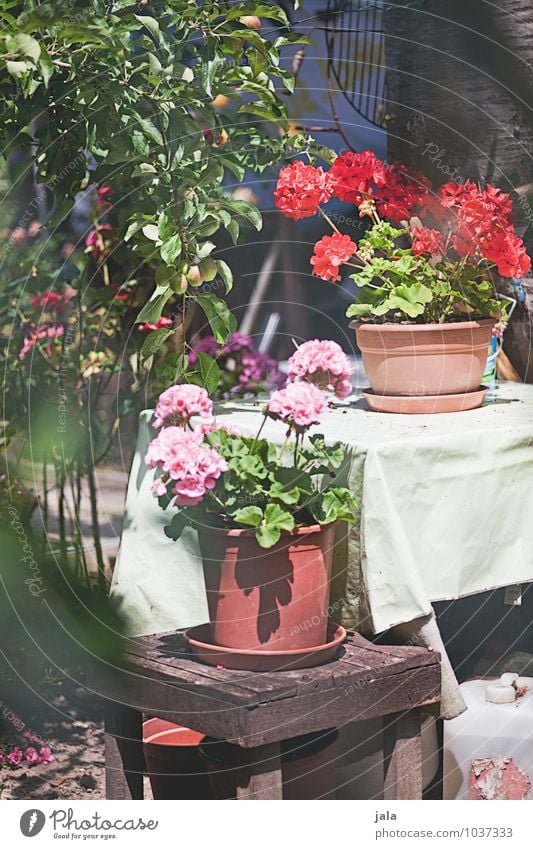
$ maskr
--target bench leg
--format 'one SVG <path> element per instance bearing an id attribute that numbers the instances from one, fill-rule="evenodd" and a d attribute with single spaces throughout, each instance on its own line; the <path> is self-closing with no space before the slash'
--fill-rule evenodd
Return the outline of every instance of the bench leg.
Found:
<path id="1" fill-rule="evenodd" d="M 144 761 L 142 737 L 142 714 L 126 706 L 113 703 L 107 706 L 105 724 L 105 758 L 106 780 L 106 798 L 118 800 L 128 799 L 143 799 L 143 789 Z"/>
<path id="2" fill-rule="evenodd" d="M 422 799 L 422 769 L 421 728 L 422 712 L 420 708 L 415 708 L 408 711 L 389 715 L 383 717 L 384 759 L 384 796 L 385 800 Z"/>
<path id="3" fill-rule="evenodd" d="M 280 747 L 279 742 L 250 749 L 241 749 L 241 763 L 237 772 L 237 782 L 236 799 L 241 800 L 247 799 L 279 800 L 283 799 Z"/>

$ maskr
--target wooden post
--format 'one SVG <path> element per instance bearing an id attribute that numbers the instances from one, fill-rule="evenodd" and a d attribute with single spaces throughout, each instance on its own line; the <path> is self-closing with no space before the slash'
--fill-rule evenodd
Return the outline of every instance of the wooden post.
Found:
<path id="1" fill-rule="evenodd" d="M 145 770 L 142 737 L 142 714 L 138 711 L 123 705 L 108 703 L 105 722 L 105 757 L 106 779 L 106 798 L 120 800 L 143 799 L 143 776 Z"/>
<path id="2" fill-rule="evenodd" d="M 237 772 L 237 784 L 236 799 L 241 800 L 281 800 L 283 796 L 280 746 L 279 742 L 254 748 L 241 750 L 241 764 Z"/>
<path id="3" fill-rule="evenodd" d="M 409 711 L 386 715 L 383 720 L 384 758 L 384 798 L 389 800 L 408 799 L 422 799 L 422 762 L 421 739 L 421 708 L 413 708 Z"/>

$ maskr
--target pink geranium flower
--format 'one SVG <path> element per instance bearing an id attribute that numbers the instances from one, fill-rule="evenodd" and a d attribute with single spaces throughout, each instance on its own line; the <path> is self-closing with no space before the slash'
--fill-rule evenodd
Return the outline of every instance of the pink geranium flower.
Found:
<path id="1" fill-rule="evenodd" d="M 22 749 L 18 747 L 14 747 L 7 755 L 7 760 L 11 766 L 17 766 L 21 763 L 23 755 Z"/>
<path id="2" fill-rule="evenodd" d="M 191 384 L 182 384 L 173 386 L 166 390 L 160 395 L 156 406 L 154 424 L 156 428 L 166 425 L 186 425 L 193 416 L 199 416 L 204 419 L 210 420 L 212 416 L 213 405 L 205 389 Z"/>
<path id="3" fill-rule="evenodd" d="M 34 747 L 27 747 L 25 754 L 25 759 L 28 764 L 32 764 L 39 763 L 40 758 L 38 752 Z"/>
<path id="4" fill-rule="evenodd" d="M 307 428 L 314 424 L 318 424 L 327 411 L 328 407 L 325 393 L 312 384 L 303 382 L 289 383 L 286 388 L 277 391 L 272 394 L 267 406 L 268 413 L 274 418 L 280 419 L 291 426 L 298 428 Z"/>
<path id="5" fill-rule="evenodd" d="M 333 391 L 340 399 L 348 396 L 352 389 L 350 378 L 351 368 L 348 358 L 340 346 L 336 342 L 329 340 L 309 340 L 298 347 L 288 362 L 289 381 L 304 381 L 316 385 L 319 389 Z"/>
<path id="6" fill-rule="evenodd" d="M 165 495 L 170 485 L 172 493 L 176 495 L 176 503 L 181 506 L 195 506 L 202 501 L 207 491 L 213 489 L 220 475 L 227 470 L 227 463 L 216 450 L 203 443 L 203 437 L 201 433 L 174 426 L 162 428 L 160 434 L 150 443 L 145 460 L 148 467 L 160 469 L 166 473 L 168 480 L 166 484 L 159 479 L 155 481 L 152 488 L 157 495 Z"/>
<path id="7" fill-rule="evenodd" d="M 53 762 L 55 759 L 54 755 L 49 747 L 45 746 L 40 748 L 39 753 L 39 762 L 47 764 Z"/>

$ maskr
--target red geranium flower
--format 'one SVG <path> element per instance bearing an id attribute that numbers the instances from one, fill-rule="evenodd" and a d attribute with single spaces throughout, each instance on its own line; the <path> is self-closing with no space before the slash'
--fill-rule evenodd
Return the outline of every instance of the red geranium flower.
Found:
<path id="1" fill-rule="evenodd" d="M 64 299 L 59 293 L 48 290 L 46 292 L 34 295 L 30 301 L 31 309 L 47 309 L 53 311 L 60 311 L 64 305 Z"/>
<path id="2" fill-rule="evenodd" d="M 384 163 L 379 160 L 372 151 L 367 150 L 360 153 L 349 151 L 342 154 L 335 160 L 329 172 L 329 176 L 332 182 L 334 195 L 341 200 L 359 205 L 365 195 L 371 194 L 373 185 L 381 186 L 385 183 L 386 169 Z"/>
<path id="3" fill-rule="evenodd" d="M 171 318 L 162 316 L 154 323 L 150 323 L 150 322 L 138 325 L 138 330 L 143 331 L 150 331 L 165 328 L 171 327 L 173 325 L 173 321 Z"/>
<path id="4" fill-rule="evenodd" d="M 446 253 L 445 240 L 442 233 L 434 229 L 423 227 L 415 227 L 412 231 L 412 249 L 414 254 L 418 256 L 424 253 L 428 253 L 434 256 L 442 256 Z"/>
<path id="5" fill-rule="evenodd" d="M 512 277 L 521 278 L 530 270 L 531 262 L 521 238 L 514 233 L 512 226 L 508 230 L 495 233 L 482 241 L 481 248 L 482 255 L 487 259 L 495 263 L 499 274 L 504 277 Z"/>
<path id="6" fill-rule="evenodd" d="M 319 204 L 327 202 L 332 194 L 332 187 L 328 176 L 321 167 L 305 165 L 302 161 L 298 160 L 281 169 L 274 194 L 275 205 L 286 217 L 297 220 L 317 214 Z"/>
<path id="7" fill-rule="evenodd" d="M 431 188 L 431 183 L 425 176 L 418 172 L 410 171 L 400 163 L 394 163 L 386 167 L 385 179 L 384 184 L 380 186 L 376 202 L 377 210 L 380 216 L 388 218 L 397 223 L 410 218 L 415 208 L 422 203 Z"/>
<path id="8" fill-rule="evenodd" d="M 339 266 L 350 259 L 357 249 L 357 245 L 346 235 L 335 233 L 331 236 L 325 236 L 317 242 L 314 248 L 314 254 L 310 261 L 313 268 L 313 274 L 325 280 L 340 281 Z"/>

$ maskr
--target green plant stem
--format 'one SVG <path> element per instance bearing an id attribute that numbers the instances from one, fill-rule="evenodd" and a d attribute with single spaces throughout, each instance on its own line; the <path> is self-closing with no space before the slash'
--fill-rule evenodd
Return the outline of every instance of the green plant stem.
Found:
<path id="1" fill-rule="evenodd" d="M 261 424 L 257 433 L 254 438 L 250 449 L 250 453 L 253 453 L 256 444 L 262 432 L 268 418 L 268 413 L 266 413 Z"/>

